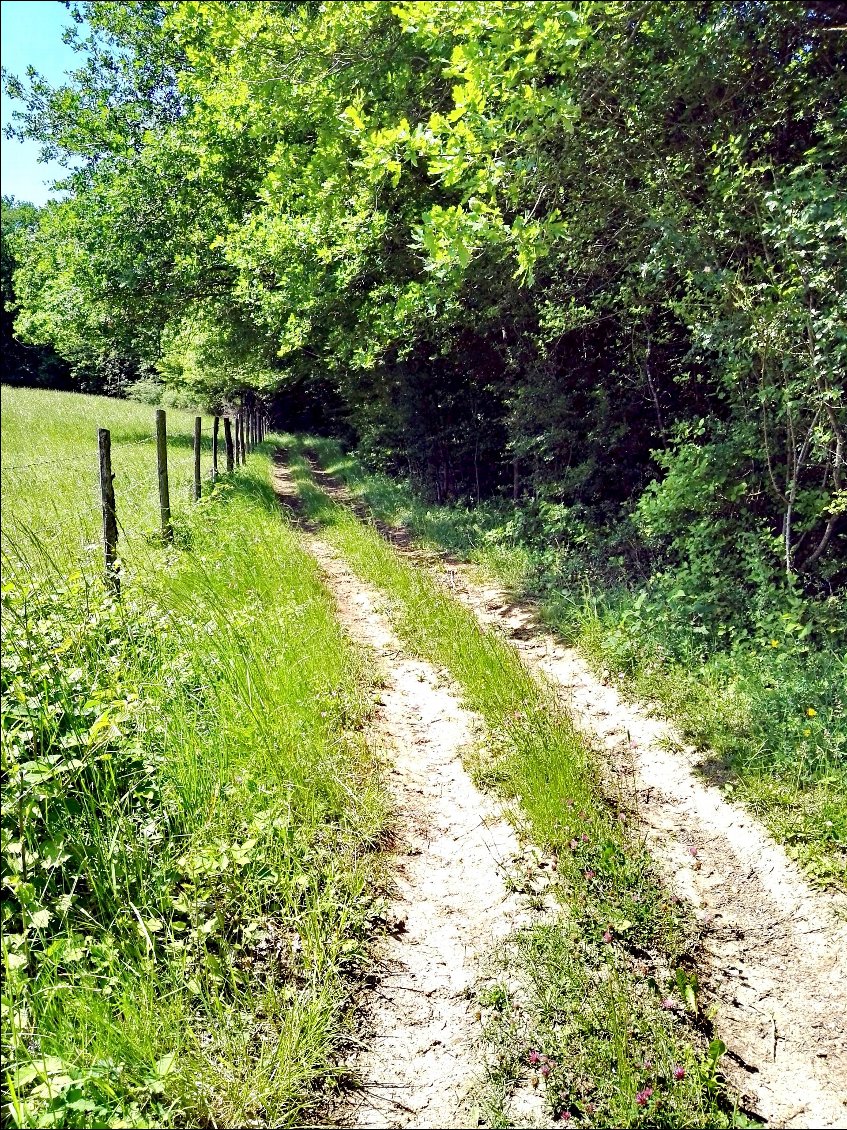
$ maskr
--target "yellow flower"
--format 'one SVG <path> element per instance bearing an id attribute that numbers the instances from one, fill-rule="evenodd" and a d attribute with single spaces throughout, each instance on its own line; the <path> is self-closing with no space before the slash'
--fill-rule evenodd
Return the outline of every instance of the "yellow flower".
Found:
<path id="1" fill-rule="evenodd" d="M 810 736 L 811 732 L 810 728 L 805 728 L 803 732 L 804 736 Z"/>
<path id="2" fill-rule="evenodd" d="M 814 708 L 809 707 L 806 711 L 807 716 L 811 718 L 811 717 L 815 717 L 817 712 Z"/>
<path id="3" fill-rule="evenodd" d="M 771 639 L 770 642 L 772 648 L 776 648 L 780 646 L 779 641 L 775 639 Z"/>

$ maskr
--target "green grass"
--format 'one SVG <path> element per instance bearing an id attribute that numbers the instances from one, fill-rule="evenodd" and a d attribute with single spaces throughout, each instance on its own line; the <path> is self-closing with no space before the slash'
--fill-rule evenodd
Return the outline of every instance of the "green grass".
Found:
<path id="1" fill-rule="evenodd" d="M 423 501 L 405 483 L 369 472 L 331 440 L 308 441 L 319 460 L 381 524 L 408 530 L 418 543 L 472 562 L 516 592 L 539 599 L 542 618 L 587 657 L 596 669 L 618 675 L 622 689 L 634 697 L 660 702 L 685 739 L 712 753 L 708 772 L 731 796 L 749 806 L 817 884 L 847 890 L 847 639 L 844 603 L 838 598 L 763 611 L 753 628 L 722 624 L 718 639 L 707 645 L 689 609 L 690 593 L 677 596 L 675 584 L 656 591 L 609 581 L 596 559 L 609 555 L 577 530 L 565 541 L 533 528 L 529 518 L 510 504 L 437 506 Z"/>
<path id="2" fill-rule="evenodd" d="M 104 399 L 4 390 L 3 786 L 2 848 L 4 1124 L 23 1126 L 300 1125 L 320 1107 L 340 1073 L 337 1053 L 346 1038 L 356 971 L 368 952 L 386 803 L 361 732 L 372 701 L 366 664 L 338 627 L 333 602 L 297 535 L 283 520 L 268 481 L 268 446 L 195 505 L 175 505 L 176 548 L 163 548 L 156 537 L 156 495 L 147 442 L 116 451 L 127 570 L 120 602 L 101 587 L 99 549 L 87 541 L 94 518 L 91 433 L 99 423 L 128 438 L 148 430 L 150 409 Z M 33 437 L 66 466 L 85 469 L 54 488 L 41 466 L 23 474 Z M 172 493 L 180 499 L 188 472 L 180 453 L 172 465 Z M 192 416 L 168 413 L 172 434 L 186 440 Z"/>
<path id="3" fill-rule="evenodd" d="M 510 802 L 513 819 L 534 841 L 554 852 L 567 914 L 561 923 L 526 931 L 511 942 L 511 964 L 522 970 L 530 1002 L 512 1010 L 506 996 L 488 1031 L 496 1060 L 489 1087 L 489 1118 L 497 1125 L 502 1113 L 490 1095 L 506 1094 L 540 1048 L 556 1065 L 546 1082 L 550 1114 L 568 1111 L 596 1125 L 632 1126 L 652 1117 L 651 1124 L 673 1126 L 725 1125 L 731 1117 L 715 1083 L 713 1066 L 700 1050 L 700 1036 L 661 1001 L 670 998 L 685 1012 L 687 925 L 659 885 L 648 856 L 626 824 L 623 812 L 604 796 L 590 752 L 555 701 L 552 691 L 531 677 L 512 648 L 494 634 L 481 628 L 472 612 L 453 599 L 423 570 L 403 559 L 376 531 L 327 496 L 314 482 L 297 441 L 288 441 L 290 463 L 305 511 L 361 577 L 388 595 L 394 628 L 412 651 L 449 672 L 467 703 L 485 721 L 488 748 L 478 756 L 477 777 L 498 788 Z M 642 1107 L 636 1097 L 650 1087 L 653 1093 Z M 673 1066 L 684 1067 L 682 1079 L 673 1079 Z"/>

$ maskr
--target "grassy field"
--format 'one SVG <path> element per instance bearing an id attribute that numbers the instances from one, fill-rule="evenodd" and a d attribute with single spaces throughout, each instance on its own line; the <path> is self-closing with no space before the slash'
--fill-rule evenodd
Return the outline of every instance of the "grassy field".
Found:
<path id="1" fill-rule="evenodd" d="M 2 434 L 3 554 L 7 570 L 20 560 L 28 571 L 35 565 L 48 569 L 90 568 L 101 536 L 98 466 L 97 428 L 110 428 L 119 532 L 119 549 L 126 566 L 141 568 L 159 531 L 159 505 L 155 439 L 155 409 L 147 405 L 103 397 L 4 387 L 2 391 Z M 178 524 L 191 508 L 193 476 L 193 413 L 168 409 L 168 454 L 171 506 Z M 203 474 L 207 484 L 211 467 L 211 417 L 203 417 Z"/>
<path id="2" fill-rule="evenodd" d="M 308 447 L 382 523 L 406 528 L 418 542 L 475 563 L 514 591 L 539 599 L 542 617 L 598 668 L 619 676 L 622 688 L 636 697 L 660 702 L 685 737 L 713 755 L 712 771 L 728 793 L 751 807 L 817 884 L 847 890 L 847 645 L 843 600 L 833 597 L 817 606 L 784 611 L 735 638 L 730 624 L 724 642 L 707 648 L 688 617 L 623 586 L 607 590 L 591 574 L 584 547 L 577 543 L 549 550 L 521 535 L 518 513 L 508 507 L 437 506 L 421 499 L 404 483 L 368 471 L 331 441 L 314 439 Z"/>
<path id="3" fill-rule="evenodd" d="M 530 676 L 516 652 L 419 568 L 403 559 L 377 531 L 327 496 L 315 483 L 297 440 L 287 440 L 291 466 L 305 510 L 360 577 L 387 594 L 394 627 L 412 651 L 448 672 L 469 707 L 485 721 L 487 739 L 475 767 L 479 782 L 498 789 L 510 804 L 513 820 L 533 842 L 555 853 L 565 914 L 560 920 L 517 933 L 500 954 L 503 979 L 480 996 L 493 1062 L 484 1108 L 490 1125 L 504 1126 L 503 1099 L 530 1062 L 545 1063 L 548 1105 L 554 1117 L 575 1117 L 597 1126 L 711 1126 L 747 1124 L 719 1087 L 715 1065 L 723 1049 L 718 1041 L 707 1047 L 696 1027 L 696 978 L 687 971 L 688 926 L 676 903 L 665 893 L 636 831 L 629 831 L 620 812 L 606 801 L 589 751 L 547 689 Z M 519 1006 L 509 985 L 521 984 Z"/>
<path id="4" fill-rule="evenodd" d="M 338 1043 L 345 1037 L 352 977 L 366 951 L 386 805 L 360 732 L 372 698 L 363 659 L 343 635 L 315 566 L 282 518 L 268 483 L 267 449 L 258 451 L 195 506 L 189 504 L 191 415 L 169 412 L 176 547 L 164 548 L 158 540 L 150 407 L 68 394 L 3 390 L 3 987 L 4 1124 L 19 1126 L 302 1125 L 335 1084 Z M 126 577 L 120 602 L 103 590 L 97 534 L 95 426 L 112 427 Z"/>

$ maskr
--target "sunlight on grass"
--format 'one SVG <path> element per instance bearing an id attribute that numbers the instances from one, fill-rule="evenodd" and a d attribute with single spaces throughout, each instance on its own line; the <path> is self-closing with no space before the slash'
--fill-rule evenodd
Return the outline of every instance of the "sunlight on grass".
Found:
<path id="1" fill-rule="evenodd" d="M 620 690 L 642 700 L 659 701 L 684 738 L 711 752 L 711 767 L 731 798 L 744 801 L 819 885 L 847 889 L 847 732 L 844 689 L 847 684 L 847 653 L 839 650 L 837 624 L 833 623 L 812 648 L 796 637 L 803 627 L 783 614 L 778 629 L 762 626 L 760 636 L 704 653 L 702 637 L 692 633 L 686 619 L 676 624 L 666 609 L 659 611 L 639 601 L 638 594 L 625 588 L 607 590 L 589 575 L 580 545 L 567 546 L 568 576 L 556 575 L 562 561 L 539 545 L 521 539 L 515 508 L 503 502 L 471 507 L 435 505 L 419 498 L 406 484 L 366 470 L 333 440 L 308 439 L 309 450 L 316 452 L 322 467 L 342 481 L 354 500 L 378 521 L 409 532 L 417 543 L 477 564 L 483 573 L 516 592 L 539 600 L 541 618 L 584 655 L 597 671 L 618 674 Z"/>
<path id="2" fill-rule="evenodd" d="M 102 589 L 99 548 L 86 549 L 85 522 L 95 523 L 90 476 L 65 476 L 48 523 L 39 522 L 51 492 L 41 467 L 6 480 L 3 611 L 3 913 L 5 1110 L 12 1126 L 300 1125 L 334 1084 L 350 993 L 349 977 L 367 953 L 370 917 L 379 911 L 374 879 L 386 807 L 361 731 L 370 708 L 370 677 L 363 658 L 342 633 L 316 566 L 282 518 L 268 480 L 267 447 L 195 505 L 175 507 L 176 548 L 146 536 L 156 522 L 155 476 L 117 494 L 135 523 L 128 529 L 129 567 L 120 602 Z M 28 429 L 47 437 L 41 449 L 71 465 L 93 461 L 93 424 L 108 423 L 130 444 L 153 415 L 143 406 L 58 394 L 14 394 L 13 428 L 4 434 L 4 454 L 21 451 Z M 123 468 L 130 479 L 149 470 L 146 440 Z M 174 435 L 185 439 L 190 415 L 172 415 Z M 174 494 L 182 494 L 184 459 L 174 458 Z M 41 529 L 40 544 L 19 535 L 20 529 Z"/>

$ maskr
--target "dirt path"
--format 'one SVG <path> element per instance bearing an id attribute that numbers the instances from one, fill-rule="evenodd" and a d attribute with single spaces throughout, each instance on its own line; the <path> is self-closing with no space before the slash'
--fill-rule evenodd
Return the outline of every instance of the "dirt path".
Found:
<path id="1" fill-rule="evenodd" d="M 727 1044 L 733 1061 L 733 1082 L 768 1123 L 790 1127 L 845 1127 L 847 1121 L 847 929 L 838 916 L 839 900 L 815 891 L 759 822 L 698 775 L 696 756 L 668 723 L 623 700 L 619 692 L 599 679 L 576 651 L 561 644 L 539 624 L 533 608 L 517 603 L 499 587 L 475 583 L 467 570 L 455 568 L 447 574 L 454 595 L 474 610 L 483 624 L 502 630 L 530 666 L 551 680 L 561 692 L 571 716 L 607 758 L 612 771 L 632 797 L 651 852 L 673 890 L 696 908 L 701 923 L 705 989 L 709 1005 L 715 1009 L 715 1030 Z"/>
<path id="2" fill-rule="evenodd" d="M 538 918 L 520 895 L 509 892 L 506 879 L 523 858 L 522 847 L 494 801 L 477 790 L 462 765 L 461 752 L 474 740 L 475 720 L 440 681 L 430 664 L 408 658 L 379 608 L 379 595 L 353 575 L 336 553 L 314 533 L 306 541 L 335 597 L 340 620 L 352 637 L 373 651 L 386 683 L 370 737 L 386 749 L 394 813 L 396 885 L 387 916 L 391 927 L 379 954 L 378 978 L 364 1030 L 358 1032 L 365 1049 L 351 1065 L 362 1085 L 333 1116 L 334 1122 L 358 1127 L 476 1127 L 473 1092 L 485 1069 L 474 991 L 486 958 L 497 940 Z M 522 1117 L 543 1124 L 543 1095 L 521 1093 Z M 283 466 L 274 467 L 274 487 L 283 500 L 296 500 L 297 490 Z"/>
<path id="3" fill-rule="evenodd" d="M 847 927 L 844 922 L 844 900 L 815 891 L 759 822 L 701 778 L 695 753 L 666 722 L 650 716 L 645 708 L 625 702 L 616 689 L 597 677 L 575 649 L 565 647 L 538 622 L 534 607 L 516 600 L 499 586 L 479 583 L 470 567 L 452 563 L 440 566 L 442 579 L 454 596 L 472 609 L 483 624 L 501 631 L 519 651 L 527 665 L 554 685 L 574 719 L 602 755 L 614 790 L 628 793 L 641 821 L 649 849 L 673 891 L 696 908 L 702 927 L 701 980 L 716 1032 L 729 1047 L 725 1070 L 746 1103 L 771 1125 L 798 1128 L 847 1127 Z M 344 502 L 348 495 L 324 473 L 320 484 Z"/>

